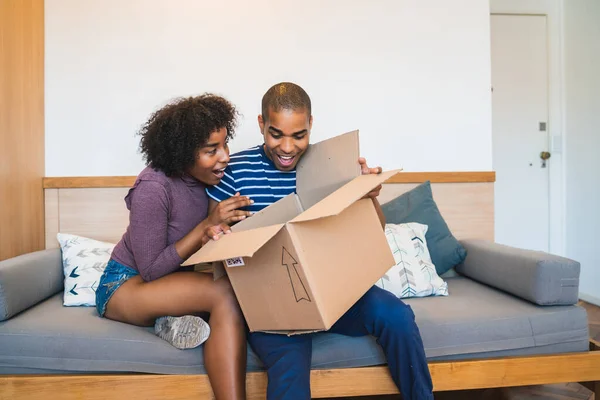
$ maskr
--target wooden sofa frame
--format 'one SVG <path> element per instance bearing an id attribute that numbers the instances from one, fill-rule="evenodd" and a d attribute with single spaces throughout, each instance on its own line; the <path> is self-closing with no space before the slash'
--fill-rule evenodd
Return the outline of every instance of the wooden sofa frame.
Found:
<path id="1" fill-rule="evenodd" d="M 590 340 L 590 352 L 452 361 L 429 362 L 435 392 L 574 382 L 580 382 L 600 397 L 600 343 Z M 74 375 L 0 375 L 0 399 L 48 399 L 59 397 L 66 400 L 85 399 L 197 399 L 214 398 L 207 375 L 102 374 Z M 60 231 L 84 235 L 101 240 L 118 240 L 127 222 L 122 197 L 134 181 L 134 177 L 44 178 L 46 213 L 46 248 L 56 247 L 56 233 Z M 479 238 L 493 240 L 493 184 L 495 177 L 494 172 L 471 172 L 461 173 L 445 172 L 441 173 L 402 173 L 386 183 L 380 199 L 382 203 L 426 180 L 431 182 L 436 202 L 454 235 L 460 238 Z M 357 368 L 312 370 L 311 374 L 312 398 L 327 398 L 393 394 L 398 393 L 386 366 Z M 267 378 L 265 372 L 253 372 L 247 374 L 247 393 L 250 400 L 265 399 Z"/>
<path id="2" fill-rule="evenodd" d="M 108 374 L 104 375 L 44 375 L 0 376 L 0 399 L 18 399 L 45 400 L 54 398 L 58 394 L 62 400 L 88 399 L 93 400 L 117 399 L 180 400 L 214 398 L 207 375 Z M 435 392 L 446 391 L 520 386 L 571 382 L 580 382 L 594 392 L 597 399 L 600 394 L 600 354 L 598 342 L 590 341 L 590 352 L 527 357 L 510 357 L 464 361 L 434 362 L 429 363 Z M 311 374 L 312 398 L 326 398 L 394 394 L 398 392 L 386 366 L 360 368 L 313 370 Z M 262 371 L 247 374 L 247 399 L 252 400 L 266 399 L 267 378 Z"/>

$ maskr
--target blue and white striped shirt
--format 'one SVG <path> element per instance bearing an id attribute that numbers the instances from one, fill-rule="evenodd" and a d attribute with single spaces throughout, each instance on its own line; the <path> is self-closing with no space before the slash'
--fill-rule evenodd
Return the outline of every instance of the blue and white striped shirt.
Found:
<path id="1" fill-rule="evenodd" d="M 243 196 L 247 196 L 255 202 L 245 209 L 249 211 L 257 212 L 296 191 L 296 171 L 279 171 L 265 153 L 262 144 L 231 155 L 229 164 L 219 184 L 215 186 L 209 186 L 206 190 L 209 197 L 218 202 L 225 200 L 239 192 Z"/>

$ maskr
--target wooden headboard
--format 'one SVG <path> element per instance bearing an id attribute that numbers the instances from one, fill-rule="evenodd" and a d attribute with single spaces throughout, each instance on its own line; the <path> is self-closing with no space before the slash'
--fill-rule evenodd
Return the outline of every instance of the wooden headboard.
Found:
<path id="1" fill-rule="evenodd" d="M 121 238 L 128 224 L 128 212 L 123 199 L 136 177 L 49 177 L 44 179 L 45 207 L 45 237 L 46 248 L 58 248 L 56 236 L 58 232 L 75 234 L 99 240 L 115 243 Z M 379 199 L 381 204 L 385 203 L 425 181 L 431 181 L 434 199 L 454 235 L 459 239 L 468 238 L 494 239 L 494 190 L 495 172 L 402 172 L 385 183 Z"/>

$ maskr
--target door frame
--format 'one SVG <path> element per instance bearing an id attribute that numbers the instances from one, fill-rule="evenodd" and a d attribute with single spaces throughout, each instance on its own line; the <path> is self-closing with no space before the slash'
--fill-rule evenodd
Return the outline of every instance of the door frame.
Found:
<path id="1" fill-rule="evenodd" d="M 565 231 L 566 219 L 565 204 L 565 162 L 564 91 L 563 0 L 490 0 L 490 14 L 523 15 L 543 15 L 547 17 L 548 60 L 548 141 L 551 158 L 548 164 L 549 171 L 549 213 L 548 217 L 549 227 L 549 251 L 554 254 L 565 256 Z"/>

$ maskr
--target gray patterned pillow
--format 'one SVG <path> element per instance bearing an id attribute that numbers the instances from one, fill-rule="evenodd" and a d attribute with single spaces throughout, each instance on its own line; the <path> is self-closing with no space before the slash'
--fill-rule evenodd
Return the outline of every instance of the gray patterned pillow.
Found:
<path id="1" fill-rule="evenodd" d="M 103 242 L 88 238 L 75 235 L 59 233 L 57 236 L 62 251 L 62 255 L 64 278 L 64 289 L 63 306 L 96 306 L 95 293 L 101 276 L 109 260 L 115 244 Z"/>
<path id="2" fill-rule="evenodd" d="M 448 296 L 448 290 L 447 283 L 437 274 L 435 266 L 432 262 L 428 249 L 426 239 L 427 225 L 416 223 L 407 223 L 403 224 L 385 224 L 385 233 L 390 249 L 394 257 L 395 263 L 375 285 L 401 298 L 436 296 Z"/>

